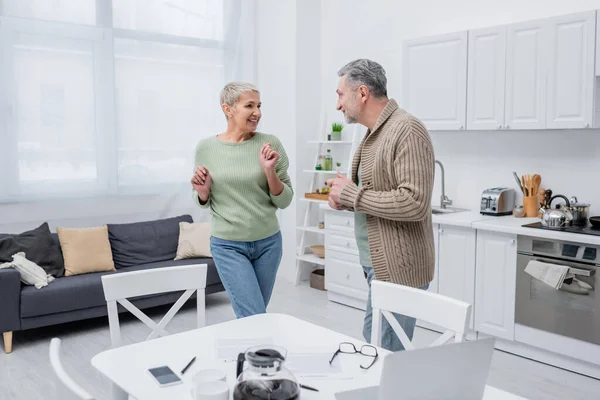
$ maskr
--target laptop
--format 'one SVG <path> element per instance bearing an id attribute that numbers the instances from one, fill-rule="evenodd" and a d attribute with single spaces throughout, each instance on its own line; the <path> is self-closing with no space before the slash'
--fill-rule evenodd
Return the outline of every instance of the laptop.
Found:
<path id="1" fill-rule="evenodd" d="M 439 346 L 398 352 L 387 355 L 383 360 L 382 375 L 379 387 L 371 387 L 337 393 L 336 400 L 363 400 L 367 399 L 380 400 L 481 400 L 484 393 L 494 347 L 494 337 L 475 341 L 446 344 Z"/>

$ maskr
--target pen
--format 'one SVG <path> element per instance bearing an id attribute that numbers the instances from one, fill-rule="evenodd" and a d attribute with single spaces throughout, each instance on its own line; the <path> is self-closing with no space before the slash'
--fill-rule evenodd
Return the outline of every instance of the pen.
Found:
<path id="1" fill-rule="evenodd" d="M 312 391 L 319 392 L 319 390 L 315 388 L 302 384 L 299 384 L 300 387 L 304 389 L 306 389 Z"/>
<path id="2" fill-rule="evenodd" d="M 183 375 L 189 368 L 194 362 L 196 359 L 196 357 L 193 357 L 191 360 L 184 368 L 181 372 L 181 375 Z"/>

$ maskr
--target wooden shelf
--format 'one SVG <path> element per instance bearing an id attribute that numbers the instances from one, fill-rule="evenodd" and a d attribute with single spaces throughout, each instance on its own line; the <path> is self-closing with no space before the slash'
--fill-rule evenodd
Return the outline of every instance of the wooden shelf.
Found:
<path id="1" fill-rule="evenodd" d="M 297 255 L 297 259 L 301 261 L 307 262 L 324 266 L 325 264 L 325 259 L 319 257 L 313 254 L 306 254 L 302 255 Z"/>

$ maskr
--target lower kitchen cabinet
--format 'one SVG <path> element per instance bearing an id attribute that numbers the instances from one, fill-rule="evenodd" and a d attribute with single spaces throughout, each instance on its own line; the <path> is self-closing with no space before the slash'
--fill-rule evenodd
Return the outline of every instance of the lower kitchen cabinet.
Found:
<path id="1" fill-rule="evenodd" d="M 438 293 L 450 297 L 467 302 L 475 307 L 475 266 L 476 232 L 474 229 L 454 226 L 440 225 L 438 239 L 438 252 L 437 256 L 438 260 Z M 470 324 L 472 330 L 474 327 L 474 318 L 472 313 Z"/>
<path id="2" fill-rule="evenodd" d="M 517 252 L 516 235 L 479 230 L 477 234 L 475 313 L 475 329 L 480 332 L 509 340 L 514 340 L 515 300 Z"/>
<path id="3" fill-rule="evenodd" d="M 356 308 L 365 310 L 368 294 L 368 285 L 361 265 L 359 260 L 358 249 L 355 238 L 354 229 L 354 215 L 350 213 L 331 210 L 326 210 L 325 215 L 325 285 L 329 300 Z"/>

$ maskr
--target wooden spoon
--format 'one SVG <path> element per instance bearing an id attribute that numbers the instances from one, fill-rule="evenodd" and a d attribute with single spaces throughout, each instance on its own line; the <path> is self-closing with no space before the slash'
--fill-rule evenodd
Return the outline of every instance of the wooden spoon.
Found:
<path id="1" fill-rule="evenodd" d="M 524 174 L 521 178 L 524 191 L 525 196 L 529 196 L 528 189 L 528 187 L 525 182 L 525 177 Z"/>
<path id="2" fill-rule="evenodd" d="M 535 194 L 537 195 L 538 194 L 540 185 L 541 185 L 542 179 L 541 175 L 535 174 L 533 177 Z"/>

